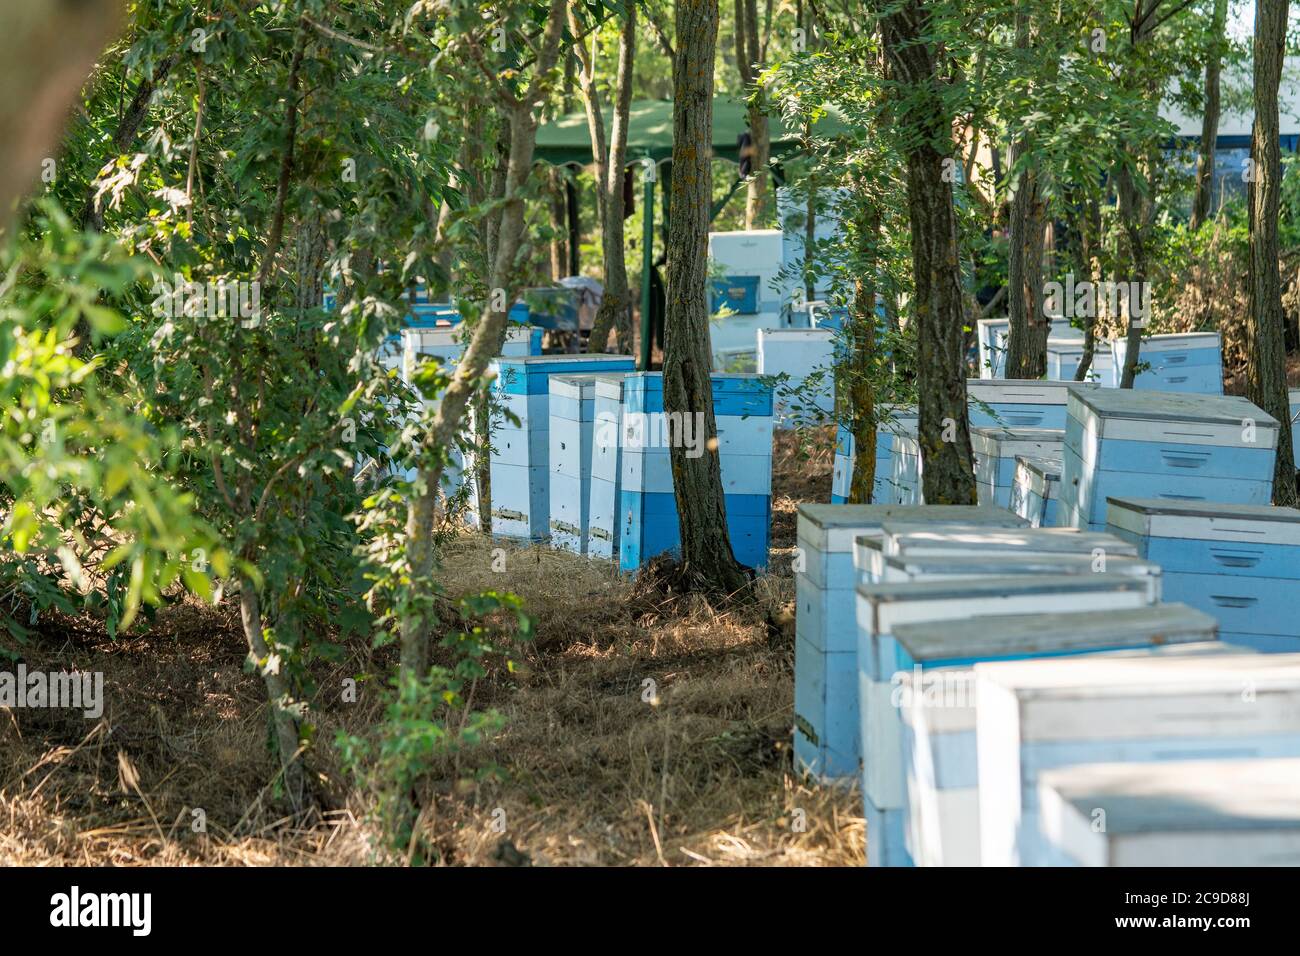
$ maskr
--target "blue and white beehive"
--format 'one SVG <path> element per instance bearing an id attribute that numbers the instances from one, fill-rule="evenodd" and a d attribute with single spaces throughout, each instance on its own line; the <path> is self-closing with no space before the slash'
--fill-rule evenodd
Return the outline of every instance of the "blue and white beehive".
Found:
<path id="1" fill-rule="evenodd" d="M 860 725 L 857 687 L 854 543 L 856 537 L 881 533 L 882 526 L 889 521 L 960 523 L 965 526 L 1012 528 L 1023 526 L 1023 522 L 1002 509 L 973 506 L 929 506 L 799 504 L 797 524 L 795 706 L 794 754 L 797 769 L 828 779 L 858 774 Z"/>
<path id="2" fill-rule="evenodd" d="M 622 445 L 623 400 L 625 375 L 598 375 L 595 390 L 594 410 L 595 422 L 593 440 L 586 551 L 589 557 L 617 560 L 619 556 L 620 506 Z"/>
<path id="3" fill-rule="evenodd" d="M 740 563 L 757 569 L 767 565 L 771 510 L 771 470 L 773 415 L 772 390 L 755 375 L 715 373 L 710 377 L 728 529 L 734 555 Z M 628 375 L 624 387 L 622 470 L 620 497 L 620 570 L 633 572 L 653 557 L 679 549 L 679 529 L 670 458 L 670 431 L 663 407 L 663 374 L 645 372 Z M 699 422 L 684 422 L 683 434 L 694 444 L 687 449 L 692 456 L 711 454 Z"/>
<path id="4" fill-rule="evenodd" d="M 786 376 L 786 381 L 775 386 L 775 408 L 778 424 L 789 427 L 818 423 L 834 411 L 833 367 L 835 344 L 834 332 L 828 329 L 759 329 L 757 333 L 757 373 L 765 377 Z"/>
<path id="5" fill-rule="evenodd" d="M 1093 383 L 1060 382 L 1043 380 L 989 379 L 967 379 L 967 389 L 969 422 L 971 427 L 996 427 L 1061 429 L 1065 427 L 1068 394 L 1074 390 L 1095 391 L 1099 387 Z"/>
<path id="6" fill-rule="evenodd" d="M 905 423 L 892 434 L 890 441 L 891 448 L 890 457 L 892 494 L 897 503 L 909 505 L 924 505 L 923 462 L 915 425 Z"/>
<path id="7" fill-rule="evenodd" d="M 1247 760 L 1197 760 L 1149 763 L 1090 764 L 1042 773 L 1038 793 L 1042 834 L 1047 848 L 1042 857 L 1025 858 L 1025 865 L 1066 865 L 1100 867 L 1231 867 L 1300 866 L 1300 758 Z M 1100 818 L 1107 822 L 1103 828 L 1095 824 Z"/>
<path id="8" fill-rule="evenodd" d="M 1057 514 L 1061 469 L 1061 458 L 1051 459 L 1017 455 L 1015 476 L 1009 508 L 1012 512 L 1027 520 L 1031 527 L 1057 527 Z"/>
<path id="9" fill-rule="evenodd" d="M 979 374 L 980 379 L 1000 379 L 1005 370 L 1006 340 L 1009 334 L 1010 322 L 1009 316 L 992 319 L 981 319 L 977 321 L 977 339 Z"/>
<path id="10" fill-rule="evenodd" d="M 1271 499 L 1278 422 L 1244 398 L 1112 389 L 1074 390 L 1070 393 L 1058 513 L 1060 524 L 1099 530 L 1106 526 L 1106 497 L 1135 497 L 1266 505 Z"/>
<path id="11" fill-rule="evenodd" d="M 493 423 L 491 463 L 493 533 L 506 537 L 541 541 L 549 534 L 550 494 L 549 384 L 551 376 L 599 372 L 632 372 L 635 361 L 629 356 L 593 355 L 553 355 L 497 358 L 490 367 L 497 377 L 493 385 L 496 399 L 504 409 L 518 419 L 517 425 L 507 417 Z"/>
<path id="12" fill-rule="evenodd" d="M 1048 380 L 1073 382 L 1083 358 L 1084 344 L 1082 340 L 1051 338 L 1046 345 L 1047 375 Z M 1086 380 L 1097 384 L 1102 387 L 1116 387 L 1118 383 L 1116 376 L 1113 353 L 1109 341 L 1099 341 L 1095 345 Z"/>
<path id="13" fill-rule="evenodd" d="M 1030 860 L 1061 865 L 1069 861 L 1049 859 L 1051 846 L 1043 837 L 1039 816 L 1038 785 L 1042 772 L 1076 765 L 1121 762 L 1160 762 L 1208 758 L 1241 759 L 1300 756 L 1300 655 L 1260 655 L 1241 648 L 1242 653 L 1096 655 L 1072 658 L 976 664 L 976 726 L 982 863 L 986 866 L 1017 866 Z"/>
<path id="14" fill-rule="evenodd" d="M 872 504 L 897 504 L 898 498 L 893 480 L 892 448 L 894 434 L 915 434 L 917 415 L 916 406 L 886 405 L 880 408 L 880 420 L 876 433 L 875 465 Z M 851 487 L 856 458 L 854 437 L 848 426 L 841 424 L 837 430 L 837 440 L 833 467 L 831 504 L 841 504 L 847 502 Z"/>
<path id="15" fill-rule="evenodd" d="M 1149 368 L 1138 373 L 1133 388 L 1165 392 L 1182 392 L 1220 396 L 1223 392 L 1221 340 L 1218 332 L 1153 335 L 1142 340 L 1139 353 L 1139 364 L 1148 364 Z M 1114 368 L 1118 379 L 1122 372 L 1127 352 L 1127 338 L 1121 337 L 1112 342 Z"/>
<path id="16" fill-rule="evenodd" d="M 1139 607 L 1148 604 L 1148 584 L 1133 576 L 1105 573 L 1066 575 L 1035 575 L 1031 577 L 991 577 L 931 582 L 862 583 L 857 587 L 858 666 L 864 801 L 868 830 L 868 858 L 870 865 L 905 866 L 913 864 L 904 842 L 905 805 L 902 769 L 900 719 L 896 705 L 894 675 L 908 666 L 893 635 L 896 628 L 904 624 L 927 621 L 965 622 L 994 615 L 1081 611 Z"/>
<path id="17" fill-rule="evenodd" d="M 1051 428 L 1029 428 L 980 427 L 971 429 L 971 443 L 975 461 L 975 474 L 979 502 L 1009 508 L 1014 484 L 1017 456 L 1025 456 L 1060 459 L 1064 443 L 1064 430 Z"/>
<path id="18" fill-rule="evenodd" d="M 917 866 L 980 866 L 975 684 L 973 667 L 976 662 L 1064 656 L 1173 645 L 1185 648 L 1215 640 L 1215 620 L 1186 606 L 1175 604 L 1113 610 L 984 617 L 967 628 L 954 628 L 950 622 L 899 625 L 894 632 L 903 662 L 911 665 L 898 671 L 902 740 L 902 768 L 905 795 L 907 850 Z"/>
<path id="19" fill-rule="evenodd" d="M 1265 651 L 1300 651 L 1300 616 L 1296 612 L 1296 594 L 1300 592 L 1300 510 L 1282 507 L 1179 502 L 1158 499 L 1110 498 L 1108 514 L 1108 531 L 1137 545 L 1139 554 L 1165 567 L 1166 598 L 1187 603 L 1217 618 L 1223 640 Z"/>
<path id="20" fill-rule="evenodd" d="M 617 381 L 622 377 L 598 373 L 586 373 L 577 375 L 554 375 L 550 376 L 549 431 L 550 494 L 549 530 L 552 546 L 585 555 L 588 537 L 596 421 L 596 391 L 599 381 L 611 379 Z"/>
<path id="21" fill-rule="evenodd" d="M 1300 389 L 1289 389 L 1289 408 L 1293 437 L 1293 453 L 1296 469 L 1300 471 L 1300 439 L 1297 435 L 1298 430 L 1297 426 L 1300 425 Z"/>
<path id="22" fill-rule="evenodd" d="M 841 232 L 840 206 L 847 196 L 847 190 L 822 187 L 815 195 L 813 246 L 810 256 L 807 248 L 808 196 L 800 191 L 793 191 L 786 186 L 776 190 L 777 214 L 783 237 L 783 264 L 796 284 L 802 285 L 799 279 L 803 274 L 806 259 L 818 259 L 818 246 L 828 244 L 838 237 Z M 830 270 L 822 269 L 813 278 L 813 293 L 816 298 L 832 292 L 833 278 Z"/>

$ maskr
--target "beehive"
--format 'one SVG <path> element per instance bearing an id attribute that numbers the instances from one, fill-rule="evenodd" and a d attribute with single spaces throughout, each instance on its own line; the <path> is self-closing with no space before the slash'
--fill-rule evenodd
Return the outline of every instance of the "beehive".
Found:
<path id="1" fill-rule="evenodd" d="M 552 375 L 550 379 L 549 430 L 550 496 L 549 531 L 553 546 L 581 554 L 586 554 L 593 473 L 596 390 L 598 382 L 608 379 L 619 380 L 620 376 L 611 376 L 601 373 L 587 373 L 578 375 Z"/>
<path id="2" fill-rule="evenodd" d="M 1017 455 L 1015 475 L 1009 510 L 1028 521 L 1031 527 L 1053 527 L 1058 525 L 1057 516 L 1061 468 L 1061 458 L 1052 459 Z"/>
<path id="3" fill-rule="evenodd" d="M 786 376 L 786 381 L 774 385 L 777 422 L 787 427 L 818 423 L 833 412 L 834 394 L 832 374 L 835 344 L 834 333 L 827 329 L 782 328 L 778 329 L 758 329 L 757 334 L 757 374 L 768 377 Z"/>
<path id="4" fill-rule="evenodd" d="M 971 428 L 984 427 L 1030 428 L 1064 429 L 1066 422 L 1067 396 L 1073 391 L 1094 392 L 1098 390 L 1096 384 L 1039 380 L 970 379 L 967 383 L 969 421 Z"/>
<path id="5" fill-rule="evenodd" d="M 875 464 L 872 499 L 872 504 L 899 504 L 898 495 L 893 478 L 892 440 L 896 434 L 915 435 L 917 416 L 916 406 L 886 405 L 880 409 L 880 420 L 876 433 Z M 833 466 L 831 504 L 845 503 L 850 493 L 856 458 L 853 433 L 846 425 L 839 425 L 837 432 L 837 442 Z"/>
<path id="6" fill-rule="evenodd" d="M 1165 392 L 1181 392 L 1221 396 L 1223 392 L 1221 341 L 1217 332 L 1154 335 L 1143 339 L 1139 351 L 1139 363 L 1150 365 L 1135 376 L 1133 388 Z M 1112 343 L 1114 365 L 1118 379 L 1123 369 L 1127 352 L 1127 339 L 1122 337 Z"/>
<path id="7" fill-rule="evenodd" d="M 596 382 L 594 406 L 595 425 L 593 434 L 592 457 L 586 552 L 589 556 L 613 560 L 618 560 L 620 523 L 618 511 L 620 503 L 624 375 L 600 375 Z"/>
<path id="8" fill-rule="evenodd" d="M 975 470 L 978 498 L 981 504 L 996 504 L 1002 507 L 1010 508 L 1016 470 L 1016 456 L 1025 456 L 1060 459 L 1063 451 L 1064 429 L 1031 428 L 980 427 L 971 429 L 972 452 L 975 458 Z"/>

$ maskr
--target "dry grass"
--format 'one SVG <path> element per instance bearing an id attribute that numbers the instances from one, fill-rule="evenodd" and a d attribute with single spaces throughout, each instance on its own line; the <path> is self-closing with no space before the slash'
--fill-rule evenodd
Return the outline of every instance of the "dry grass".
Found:
<path id="1" fill-rule="evenodd" d="M 520 673 L 481 688 L 479 700 L 506 715 L 505 732 L 429 782 L 419 826 L 447 863 L 473 865 L 860 865 L 864 823 L 855 791 L 811 786 L 792 773 L 790 755 L 793 654 L 789 607 L 794 586 L 780 554 L 793 546 L 795 501 L 827 498 L 830 464 L 829 444 L 804 458 L 782 434 L 777 448 L 773 573 L 758 580 L 753 601 L 718 609 L 698 599 L 667 596 L 616 576 L 608 565 L 541 548 L 509 549 L 503 582 L 525 599 L 539 626 Z M 114 642 L 74 621 L 26 655 L 29 668 L 102 670 L 108 707 L 99 723 L 66 712 L 26 710 L 0 713 L 0 743 L 8 757 L 0 771 L 0 865 L 328 865 L 373 863 L 379 859 L 367 795 L 350 786 L 331 742 L 336 731 L 358 732 L 378 720 L 378 694 L 363 692 L 357 705 L 337 700 L 344 677 L 384 673 L 392 658 L 361 649 L 345 664 L 317 670 L 317 742 L 308 758 L 324 808 L 306 824 L 285 821 L 269 788 L 275 769 L 266 747 L 266 714 L 259 680 L 242 672 L 243 644 L 232 611 L 183 605 L 164 612 L 147 635 Z M 451 596 L 503 585 L 486 542 L 466 536 L 448 550 L 442 579 Z M 496 764 L 505 774 L 476 781 L 474 770 Z M 193 832 L 194 808 L 206 815 L 207 833 Z"/>

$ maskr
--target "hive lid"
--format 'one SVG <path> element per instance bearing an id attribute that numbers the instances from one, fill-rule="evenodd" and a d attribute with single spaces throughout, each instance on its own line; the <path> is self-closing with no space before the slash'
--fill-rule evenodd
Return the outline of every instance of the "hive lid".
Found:
<path id="1" fill-rule="evenodd" d="M 1075 403 L 1103 418 L 1112 418 L 1202 423 L 1240 426 L 1244 420 L 1252 420 L 1257 428 L 1277 429 L 1277 421 L 1243 397 L 1162 392 L 1128 389 L 1081 389 L 1071 392 L 1071 408 Z"/>
<path id="2" fill-rule="evenodd" d="M 856 590 L 859 597 L 873 605 L 886 605 L 912 602 L 1020 595 L 1127 591 L 1144 592 L 1148 586 L 1146 581 L 1131 576 L 1108 573 L 1081 575 L 1000 576 L 936 581 L 859 583 Z"/>

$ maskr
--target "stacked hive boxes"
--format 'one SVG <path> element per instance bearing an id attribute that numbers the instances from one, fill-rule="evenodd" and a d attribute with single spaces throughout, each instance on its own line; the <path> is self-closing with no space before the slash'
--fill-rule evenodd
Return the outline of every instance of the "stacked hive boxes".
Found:
<path id="1" fill-rule="evenodd" d="M 976 662 L 1070 655 L 1213 641 L 1216 627 L 1213 619 L 1181 604 L 1071 613 L 1028 614 L 983 618 L 974 633 L 945 622 L 929 622 L 898 626 L 893 634 L 899 648 L 899 669 L 895 676 L 902 715 L 902 773 L 905 783 L 907 852 L 919 866 L 974 866 L 980 864 L 976 716 L 973 667 Z"/>
<path id="2" fill-rule="evenodd" d="M 507 414 L 499 423 L 493 422 L 491 455 L 490 459 L 494 533 L 506 537 L 541 540 L 549 533 L 550 491 L 549 422 L 550 376 L 600 372 L 632 372 L 634 365 L 632 357 L 609 355 L 548 355 L 513 358 L 503 357 L 494 361 L 492 369 L 496 374 L 494 393 L 502 408 L 517 420 L 517 425 Z"/>
<path id="3" fill-rule="evenodd" d="M 833 412 L 833 391 L 834 333 L 828 329 L 759 329 L 757 333 L 757 373 L 766 377 L 787 376 L 785 381 L 774 384 L 777 422 L 788 427 L 819 423 Z"/>
<path id="4" fill-rule="evenodd" d="M 863 535 L 878 534 L 886 521 L 962 522 L 968 525 L 1008 528 L 1020 527 L 1025 523 L 1002 509 L 961 506 L 822 505 L 801 503 L 798 510 L 796 575 L 795 758 L 797 768 L 824 778 L 848 777 L 859 772 L 860 730 L 857 679 L 857 632 L 854 609 L 854 539 Z"/>
<path id="5" fill-rule="evenodd" d="M 598 373 L 577 375 L 553 375 L 550 379 L 549 427 L 550 497 L 549 527 L 552 545 L 584 555 L 587 551 L 594 459 L 596 388 L 601 381 L 620 383 L 623 376 Z"/>
<path id="6" fill-rule="evenodd" d="M 879 408 L 880 421 L 877 427 L 875 457 L 876 461 L 872 500 L 872 504 L 898 504 L 898 496 L 893 479 L 893 438 L 898 434 L 915 436 L 917 413 L 915 406 L 899 405 L 886 405 Z M 849 495 L 855 464 L 855 448 L 853 434 L 847 426 L 841 424 L 837 431 L 837 442 L 833 468 L 831 504 L 845 503 Z"/>
<path id="7" fill-rule="evenodd" d="M 1027 854 L 1026 865 L 1230 867 L 1300 866 L 1300 758 L 1243 760 L 1199 760 L 1156 763 L 1090 764 L 1042 773 L 1039 784 L 1039 814 L 1046 845 L 1043 855 Z"/>
<path id="8" fill-rule="evenodd" d="M 1050 459 L 1022 456 L 1017 456 L 1014 482 L 1009 509 L 1027 521 L 1031 527 L 1058 527 L 1057 510 L 1061 470 L 1060 458 Z"/>
<path id="9" fill-rule="evenodd" d="M 1099 655 L 1077 659 L 987 663 L 976 665 L 977 735 L 981 854 L 983 865 L 1068 864 L 1059 841 L 1046 834 L 1039 818 L 1039 782 L 1045 771 L 1087 764 L 1184 761 L 1212 757 L 1235 760 L 1300 756 L 1300 655 L 1243 654 Z M 1178 813 L 1178 807 L 1166 805 L 1166 813 Z"/>
<path id="10" fill-rule="evenodd" d="M 712 453 L 700 420 L 682 420 L 680 429 L 672 429 L 664 411 L 662 373 L 638 373 L 628 376 L 624 388 L 622 471 L 620 494 L 620 570 L 632 572 L 656 556 L 679 548 L 679 528 L 670 459 L 672 434 L 679 434 L 690 458 Z M 773 419 L 772 390 L 755 375 L 715 373 L 711 378 L 715 421 L 728 527 L 733 552 L 740 563 L 757 568 L 767 565 L 771 502 L 771 464 Z"/>
<path id="11" fill-rule="evenodd" d="M 1063 450 L 1064 430 L 1052 428 L 1028 428 L 980 427 L 971 429 L 971 443 L 974 456 L 978 498 L 980 504 L 994 504 L 1009 508 L 1015 483 L 1017 455 L 1059 461 Z"/>
<path id="12" fill-rule="evenodd" d="M 1100 389 L 1070 390 L 1058 516 L 1060 524 L 1097 530 L 1105 527 L 1107 496 L 1134 496 L 1263 505 L 1270 500 L 1278 423 L 1244 398 Z"/>
<path id="13" fill-rule="evenodd" d="M 1134 388 L 1166 392 L 1180 392 L 1215 395 L 1223 393 L 1221 345 L 1219 332 L 1156 335 L 1143 339 L 1139 353 L 1139 365 L 1150 365 L 1135 377 Z M 1127 352 L 1127 339 L 1119 338 L 1112 343 L 1114 368 L 1118 377 L 1123 368 Z"/>
<path id="14" fill-rule="evenodd" d="M 1300 615 L 1296 615 L 1296 595 L 1300 586 L 1300 511 L 1282 507 L 1183 502 L 1155 499 L 1110 498 L 1108 513 L 1108 531 L 1135 544 L 1140 554 L 1165 567 L 1166 598 L 1191 604 L 1219 620 L 1222 639 L 1267 651 L 1300 651 Z"/>
<path id="15" fill-rule="evenodd" d="M 593 438 L 586 554 L 614 561 L 618 558 L 620 521 L 618 511 L 620 502 L 622 446 L 623 400 L 625 375 L 600 375 L 596 381 L 594 405 L 595 428 Z"/>
<path id="16" fill-rule="evenodd" d="M 963 631 L 974 627 L 973 619 L 997 615 L 1044 613 L 1054 611 L 1091 611 L 1140 607 L 1149 603 L 1150 581 L 1128 574 L 1086 573 L 895 583 L 861 583 L 857 589 L 858 655 L 864 802 L 868 828 L 868 857 L 871 865 L 912 865 L 906 846 L 906 796 L 902 760 L 902 731 L 897 704 L 895 675 L 907 666 L 893 635 L 901 625 L 930 621 L 964 622 Z"/>

